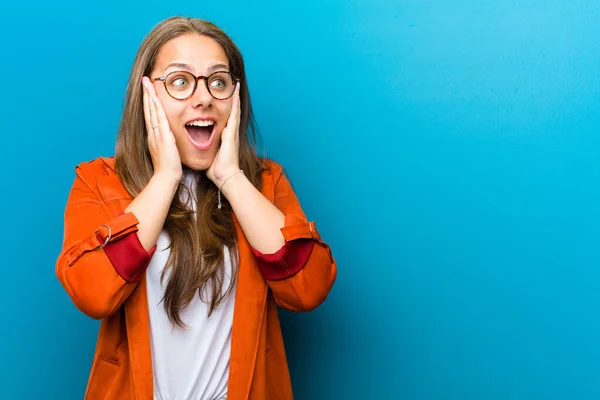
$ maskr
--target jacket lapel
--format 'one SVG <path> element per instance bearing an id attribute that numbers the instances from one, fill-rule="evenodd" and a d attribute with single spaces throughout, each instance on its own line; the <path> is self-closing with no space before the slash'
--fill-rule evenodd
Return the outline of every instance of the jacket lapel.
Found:
<path id="1" fill-rule="evenodd" d="M 267 286 L 257 267 L 250 247 L 235 217 L 238 240 L 239 264 L 233 322 L 228 393 L 228 398 L 236 400 L 246 400 L 249 395 L 257 354 L 262 321 L 266 309 L 267 293 Z"/>
<path id="2" fill-rule="evenodd" d="M 126 326 L 128 334 L 128 342 L 134 393 L 136 400 L 149 400 L 153 398 L 153 377 L 151 351 L 149 317 L 146 286 L 146 274 L 144 274 L 137 287 L 132 293 L 129 298 L 124 304 L 125 308 L 125 312 Z"/>

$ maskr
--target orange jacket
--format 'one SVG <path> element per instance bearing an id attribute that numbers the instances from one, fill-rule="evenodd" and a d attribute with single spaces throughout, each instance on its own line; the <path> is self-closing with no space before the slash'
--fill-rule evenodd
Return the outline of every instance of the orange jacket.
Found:
<path id="1" fill-rule="evenodd" d="M 133 200 L 122 185 L 115 171 L 113 158 L 100 158 L 76 167 L 76 177 L 66 205 L 63 249 L 56 263 L 56 274 L 77 308 L 92 318 L 102 319 L 92 368 L 85 396 L 86 400 L 153 400 L 153 379 L 145 273 L 138 282 L 128 282 L 118 274 L 101 245 L 106 238 L 95 232 L 106 231 L 102 226 L 109 226 L 111 233 L 109 243 L 137 230 L 138 221 L 132 213 L 122 213 Z M 287 242 L 301 238 L 313 240 L 315 245 L 304 267 L 298 272 L 284 279 L 269 281 L 262 277 L 255 257 L 234 215 L 238 234 L 239 265 L 232 333 L 228 395 L 229 400 L 293 399 L 292 390 L 276 305 L 295 311 L 311 311 L 325 300 L 336 278 L 336 266 L 328 245 L 322 241 L 313 222 L 308 222 L 288 181 L 277 164 L 267 160 L 268 169 L 263 173 L 262 193 L 285 214 L 285 227 L 281 230 Z M 282 260 L 280 268 L 287 268 Z"/>

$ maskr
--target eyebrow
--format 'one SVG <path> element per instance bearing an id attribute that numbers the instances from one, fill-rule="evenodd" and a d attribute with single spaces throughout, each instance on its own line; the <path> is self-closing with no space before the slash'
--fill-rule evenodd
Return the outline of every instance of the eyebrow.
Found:
<path id="1" fill-rule="evenodd" d="M 176 63 L 171 63 L 166 66 L 164 70 L 166 71 L 167 69 L 172 68 L 178 68 L 186 70 L 191 72 L 194 71 L 194 68 L 188 64 L 175 62 Z M 208 74 L 215 71 L 224 70 L 228 71 L 229 70 L 228 66 L 222 63 L 218 63 L 213 65 L 208 68 L 207 73 Z"/>
<path id="2" fill-rule="evenodd" d="M 165 67 L 165 71 L 170 68 L 178 68 L 187 70 L 192 71 L 193 69 L 190 65 L 183 63 L 170 63 Z"/>
<path id="3" fill-rule="evenodd" d="M 216 71 L 220 71 L 224 70 L 228 71 L 229 69 L 227 65 L 220 63 L 219 64 L 215 64 L 208 68 L 208 73 Z"/>

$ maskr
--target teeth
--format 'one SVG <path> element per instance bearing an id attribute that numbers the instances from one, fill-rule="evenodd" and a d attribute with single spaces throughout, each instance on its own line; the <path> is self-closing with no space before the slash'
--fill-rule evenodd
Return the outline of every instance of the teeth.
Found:
<path id="1" fill-rule="evenodd" d="M 189 126 L 198 126 L 203 127 L 210 126 L 214 125 L 214 121 L 210 120 L 197 120 L 199 121 L 194 121 L 190 123 L 186 124 Z"/>

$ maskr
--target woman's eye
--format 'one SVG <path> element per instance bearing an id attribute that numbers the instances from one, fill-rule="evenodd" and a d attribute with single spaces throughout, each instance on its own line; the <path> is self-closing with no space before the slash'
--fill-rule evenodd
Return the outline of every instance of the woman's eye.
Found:
<path id="1" fill-rule="evenodd" d="M 187 84 L 188 83 L 186 79 L 184 78 L 176 78 L 172 81 L 172 85 L 177 86 L 183 86 Z"/>

